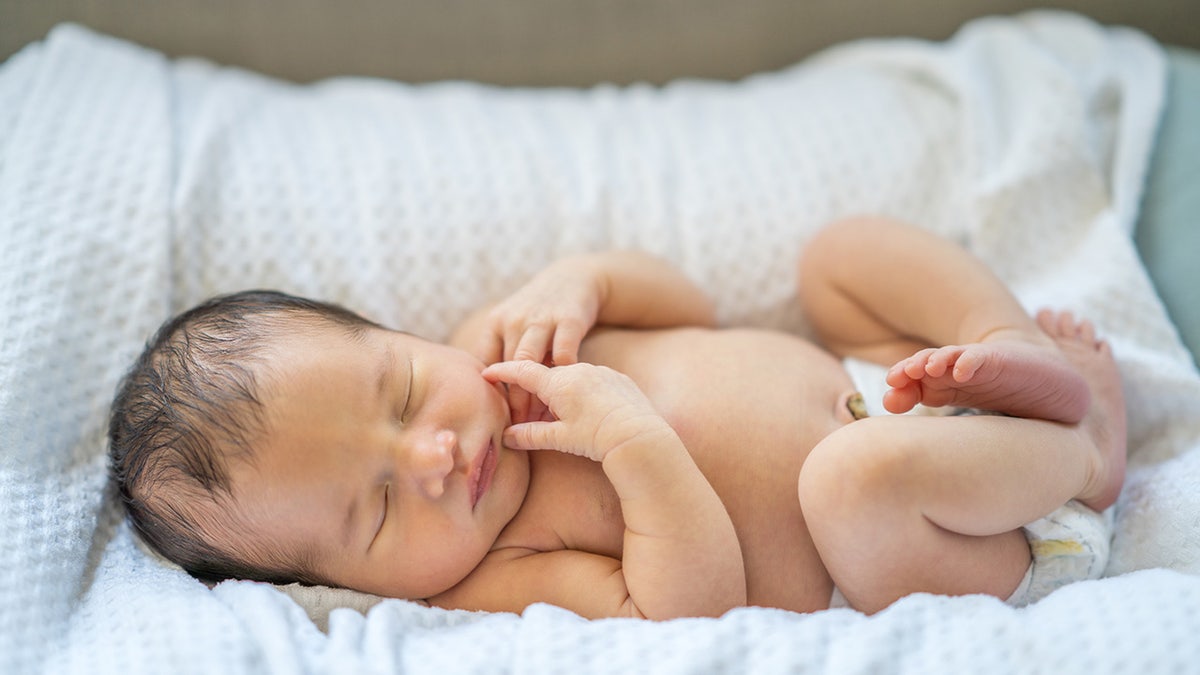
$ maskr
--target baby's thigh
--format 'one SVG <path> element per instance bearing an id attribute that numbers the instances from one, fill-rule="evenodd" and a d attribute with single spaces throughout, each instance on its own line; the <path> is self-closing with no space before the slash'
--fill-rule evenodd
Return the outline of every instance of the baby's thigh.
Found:
<path id="1" fill-rule="evenodd" d="M 937 521 L 935 504 L 953 492 L 954 512 L 968 513 L 982 501 L 967 488 L 970 481 L 954 479 L 944 468 L 954 464 L 947 453 L 961 457 L 966 448 L 948 449 L 943 431 L 965 426 L 946 419 L 893 416 L 860 420 L 837 430 L 815 447 L 802 469 L 798 489 L 801 507 L 814 544 L 836 585 L 857 609 L 873 612 L 910 593 L 925 592 L 953 595 L 984 592 L 1005 599 L 1018 586 L 1030 562 L 1029 546 L 1019 527 L 973 531 Z"/>

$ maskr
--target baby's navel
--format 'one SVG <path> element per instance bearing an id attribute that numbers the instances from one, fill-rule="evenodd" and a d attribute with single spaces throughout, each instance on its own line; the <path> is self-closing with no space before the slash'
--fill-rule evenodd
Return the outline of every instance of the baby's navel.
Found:
<path id="1" fill-rule="evenodd" d="M 835 416 L 840 420 L 846 423 L 867 418 L 869 415 L 862 394 L 856 391 L 852 391 L 844 393 L 840 396 L 836 405 Z"/>

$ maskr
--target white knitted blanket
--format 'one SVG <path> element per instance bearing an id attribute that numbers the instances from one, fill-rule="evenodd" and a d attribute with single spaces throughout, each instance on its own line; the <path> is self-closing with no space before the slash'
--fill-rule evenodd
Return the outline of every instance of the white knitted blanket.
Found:
<path id="1" fill-rule="evenodd" d="M 511 671 L 1173 672 L 1200 666 L 1200 380 L 1129 242 L 1163 94 L 1164 57 L 1146 37 L 1060 13 L 973 21 L 947 43 L 889 40 L 848 44 L 783 71 L 732 83 L 696 82 L 582 90 L 506 90 L 459 82 L 425 86 L 343 78 L 304 88 L 199 62 L 173 62 L 156 53 L 66 25 L 0 66 L 0 593 L 0 672 L 412 672 Z M 140 549 L 105 483 L 106 410 L 117 379 L 161 320 L 210 294 L 248 287 L 274 287 L 344 303 L 387 324 L 441 339 L 471 307 L 504 294 L 548 260 L 564 253 L 619 245 L 645 248 L 675 261 L 716 298 L 723 322 L 805 331 L 794 297 L 793 264 L 806 239 L 824 222 L 855 212 L 890 213 L 965 242 L 1010 282 L 1025 305 L 1066 307 L 1095 319 L 1119 356 L 1129 403 L 1130 474 L 1116 511 L 1116 531 L 1106 578 L 1074 584 L 1023 610 L 986 597 L 910 596 L 872 618 L 844 608 L 807 615 L 757 608 L 735 610 L 719 620 L 593 621 L 541 604 L 518 615 L 448 612 L 343 592 L 228 582 L 212 590 Z"/>

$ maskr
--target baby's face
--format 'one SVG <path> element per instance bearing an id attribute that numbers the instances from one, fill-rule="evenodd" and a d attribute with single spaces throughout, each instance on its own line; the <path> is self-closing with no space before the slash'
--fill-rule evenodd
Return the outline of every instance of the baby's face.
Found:
<path id="1" fill-rule="evenodd" d="M 340 586 L 391 597 L 426 598 L 456 585 L 480 562 L 522 503 L 529 480 L 528 456 L 501 446 L 502 433 L 510 418 L 504 391 L 481 378 L 482 363 L 468 353 L 400 333 L 373 329 L 357 342 L 336 328 L 311 328 L 292 334 L 273 350 L 266 374 L 260 376 L 266 421 L 265 438 L 253 449 L 253 460 L 232 465 L 235 509 L 248 526 L 247 536 L 284 551 L 311 551 L 318 573 Z"/>

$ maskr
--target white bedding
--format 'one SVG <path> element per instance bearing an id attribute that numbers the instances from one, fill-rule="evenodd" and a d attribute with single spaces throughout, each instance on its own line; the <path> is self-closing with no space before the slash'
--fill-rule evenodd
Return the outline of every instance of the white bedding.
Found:
<path id="1" fill-rule="evenodd" d="M 731 84 L 702 82 L 583 90 L 503 90 L 464 83 L 418 86 L 346 78 L 303 88 L 199 62 L 171 62 L 156 53 L 66 25 L 0 66 L 0 559 L 0 672 L 434 672 L 489 671 L 1175 672 L 1200 668 L 1200 379 L 1159 302 L 1129 240 L 1163 96 L 1164 56 L 1146 37 L 1063 13 L 974 21 L 944 45 L 898 39 L 858 43 L 824 53 L 793 68 Z M 558 608 L 536 605 L 522 615 L 448 612 L 343 592 L 228 581 L 212 590 L 140 549 L 105 483 L 106 408 L 118 378 L 162 319 L 213 293 L 264 285 L 342 302 L 388 324 L 440 339 L 473 306 L 506 293 L 543 262 L 563 253 L 618 245 L 641 247 L 674 260 L 715 296 L 723 322 L 806 330 L 794 303 L 793 264 L 799 249 L 821 223 L 863 210 L 903 217 L 964 242 L 997 269 L 1028 307 L 1062 306 L 1092 317 L 1114 344 L 1130 401 L 1130 469 L 1105 578 L 1071 585 L 1020 611 L 988 597 L 910 596 L 872 618 L 844 608 L 808 615 L 758 608 L 739 609 L 718 620 L 586 622 Z"/>

